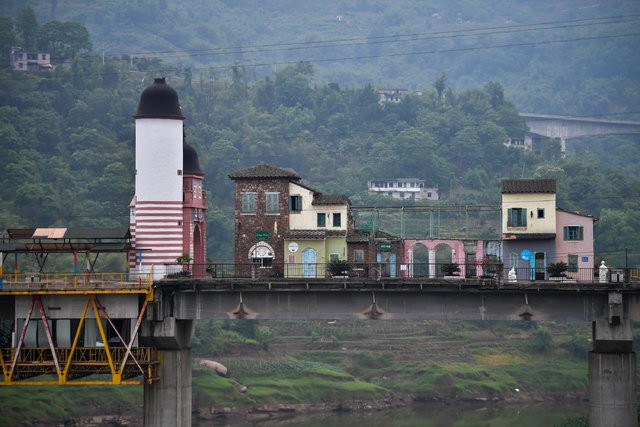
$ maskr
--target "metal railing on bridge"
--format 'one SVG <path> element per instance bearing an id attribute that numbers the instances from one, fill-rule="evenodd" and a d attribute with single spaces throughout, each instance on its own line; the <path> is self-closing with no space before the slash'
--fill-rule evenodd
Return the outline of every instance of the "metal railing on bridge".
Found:
<path id="1" fill-rule="evenodd" d="M 135 289 L 149 289 L 152 285 L 152 274 L 135 275 L 128 272 L 74 273 L 28 273 L 6 272 L 0 276 L 0 291 L 60 291 L 96 289 L 112 290 Z"/>
<path id="2" fill-rule="evenodd" d="M 562 276 L 552 277 L 545 269 L 527 268 L 516 268 L 511 272 L 501 264 L 483 264 L 421 263 L 344 263 L 342 268 L 338 269 L 331 263 L 296 263 L 274 264 L 266 266 L 255 263 L 210 263 L 202 264 L 166 265 L 167 279 L 202 278 L 234 278 L 265 279 L 292 278 L 315 279 L 337 278 L 344 279 L 354 278 L 385 279 L 431 278 L 496 280 L 505 282 L 512 281 L 555 281 L 588 283 L 593 282 L 601 282 L 599 268 L 580 268 L 565 272 Z M 612 268 L 607 271 L 605 282 L 620 282 L 639 279 L 640 269 L 628 269 L 625 281 L 625 269 Z"/>

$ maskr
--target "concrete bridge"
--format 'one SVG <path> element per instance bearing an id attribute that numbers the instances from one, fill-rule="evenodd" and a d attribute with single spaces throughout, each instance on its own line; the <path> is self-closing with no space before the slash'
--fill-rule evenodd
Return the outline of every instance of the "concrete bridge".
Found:
<path id="1" fill-rule="evenodd" d="M 559 138 L 561 142 L 561 151 L 565 154 L 567 140 L 573 138 L 585 136 L 604 135 L 615 135 L 640 134 L 640 122 L 630 121 L 617 121 L 554 115 L 550 115 L 527 113 L 519 113 L 520 117 L 526 118 L 526 123 L 531 133 L 544 136 L 551 138 Z"/>
<path id="2" fill-rule="evenodd" d="M 89 384 L 87 374 L 99 373 L 108 378 L 100 384 L 144 384 L 144 425 L 149 426 L 191 426 L 192 374 L 191 343 L 196 319 L 284 319 L 315 320 L 360 319 L 373 321 L 434 320 L 485 320 L 591 322 L 593 326 L 593 350 L 589 355 L 589 401 L 591 426 L 636 426 L 636 356 L 633 350 L 632 322 L 640 322 L 640 282 L 616 283 L 572 280 L 564 282 L 542 281 L 505 282 L 500 276 L 492 278 L 389 278 L 385 277 L 295 278 L 194 278 L 186 276 L 152 282 L 126 276 L 71 275 L 64 280 L 57 275 L 41 275 L 37 279 L 5 274 L 0 293 L 0 325 L 12 325 L 12 345 L 4 340 L 0 351 L 3 379 L 0 385 L 44 384 L 45 375 L 53 380 L 45 384 Z M 119 335 L 112 347 L 112 337 L 102 325 L 108 322 Z M 83 322 L 94 326 L 81 328 Z"/>
<path id="3" fill-rule="evenodd" d="M 589 355 L 589 386 L 590 422 L 592 426 L 636 426 L 636 357 L 632 349 L 631 322 L 640 321 L 640 286 L 591 283 L 559 283 L 547 282 L 501 283 L 492 280 L 472 279 L 326 279 L 300 279 L 202 279 L 163 280 L 155 283 L 155 301 L 152 320 L 144 323 L 140 343 L 157 348 L 163 361 L 159 375 L 161 380 L 145 386 L 145 424 L 151 426 L 189 425 L 191 409 L 191 360 L 190 345 L 194 319 L 308 319 L 433 320 L 491 320 L 581 322 L 592 322 L 594 349 Z"/>

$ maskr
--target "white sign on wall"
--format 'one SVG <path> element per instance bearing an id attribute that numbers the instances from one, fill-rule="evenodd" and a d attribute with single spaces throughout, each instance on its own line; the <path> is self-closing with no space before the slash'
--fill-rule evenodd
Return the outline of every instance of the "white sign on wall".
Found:
<path id="1" fill-rule="evenodd" d="M 295 242 L 291 242 L 290 244 L 289 242 L 288 248 L 290 252 L 294 253 L 298 251 L 299 245 Z"/>

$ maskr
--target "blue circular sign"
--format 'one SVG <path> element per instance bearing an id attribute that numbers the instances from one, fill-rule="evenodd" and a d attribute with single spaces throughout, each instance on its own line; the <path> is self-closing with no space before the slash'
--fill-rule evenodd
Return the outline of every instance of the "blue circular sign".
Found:
<path id="1" fill-rule="evenodd" d="M 531 259 L 531 255 L 532 255 L 530 251 L 525 249 L 525 250 L 522 251 L 520 255 L 523 260 L 528 261 Z"/>

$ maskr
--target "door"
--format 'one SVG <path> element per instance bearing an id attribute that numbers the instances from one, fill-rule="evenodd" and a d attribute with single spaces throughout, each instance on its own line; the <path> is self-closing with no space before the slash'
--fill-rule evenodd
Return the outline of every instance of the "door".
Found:
<path id="1" fill-rule="evenodd" d="M 545 272 L 546 270 L 546 258 L 544 252 L 535 252 L 535 280 L 545 280 L 546 276 Z"/>
<path id="2" fill-rule="evenodd" d="M 390 277 L 394 278 L 397 277 L 396 264 L 396 254 L 392 253 L 390 256 Z"/>
<path id="3" fill-rule="evenodd" d="M 381 277 L 396 277 L 396 254 L 388 252 L 383 252 L 381 253 L 377 253 L 377 260 L 378 266 L 380 270 Z"/>
<path id="4" fill-rule="evenodd" d="M 303 266 L 303 277 L 314 278 L 316 277 L 316 253 L 315 249 L 311 248 L 307 248 L 302 252 L 303 258 L 302 256 Z"/>

